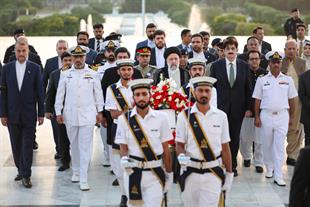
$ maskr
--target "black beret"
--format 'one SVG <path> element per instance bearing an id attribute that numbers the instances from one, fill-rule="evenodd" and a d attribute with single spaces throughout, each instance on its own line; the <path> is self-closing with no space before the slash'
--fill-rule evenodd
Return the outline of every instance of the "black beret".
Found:
<path id="1" fill-rule="evenodd" d="M 24 30 L 25 29 L 19 28 L 14 31 L 14 35 L 18 34 L 22 34 L 25 33 Z"/>
<path id="2" fill-rule="evenodd" d="M 213 47 L 221 42 L 221 38 L 216 38 L 212 40 L 211 44 Z"/>
<path id="3" fill-rule="evenodd" d="M 188 55 L 188 51 L 186 49 L 182 49 L 180 50 L 181 54 L 182 55 Z"/>
<path id="4" fill-rule="evenodd" d="M 181 57 L 181 53 L 179 48 L 177 47 L 169 47 L 168 49 L 167 47 L 164 53 L 164 58 L 167 59 L 167 57 L 171 54 L 175 53 L 176 54 L 180 57 Z"/>

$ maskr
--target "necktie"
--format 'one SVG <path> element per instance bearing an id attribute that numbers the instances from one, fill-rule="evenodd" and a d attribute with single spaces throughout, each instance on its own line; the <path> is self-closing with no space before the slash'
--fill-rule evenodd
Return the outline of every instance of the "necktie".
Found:
<path id="1" fill-rule="evenodd" d="M 229 79 L 230 86 L 233 87 L 235 80 L 234 67 L 232 63 L 230 63 Z"/>
<path id="2" fill-rule="evenodd" d="M 298 50 L 299 53 L 298 54 L 300 58 L 302 55 L 303 46 L 303 42 L 301 40 L 299 46 L 299 52 Z"/>
<path id="3" fill-rule="evenodd" d="M 97 44 L 96 51 L 99 52 L 100 52 L 100 40 L 97 40 Z"/>

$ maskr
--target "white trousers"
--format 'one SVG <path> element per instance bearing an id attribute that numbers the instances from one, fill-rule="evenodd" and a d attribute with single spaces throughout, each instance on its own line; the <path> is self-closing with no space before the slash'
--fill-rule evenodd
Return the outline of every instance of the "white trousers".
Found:
<path id="1" fill-rule="evenodd" d="M 183 201 L 185 207 L 218 207 L 221 191 L 221 186 L 222 182 L 218 177 L 211 173 L 197 174 L 199 173 L 191 173 L 186 179 L 185 184 L 185 188 L 183 192 L 181 193 L 181 197 Z"/>
<path id="2" fill-rule="evenodd" d="M 142 205 L 133 205 L 129 203 L 129 200 L 127 203 L 128 207 L 134 206 L 137 207 L 161 207 L 161 206 L 163 199 L 163 188 L 158 179 L 154 174 L 152 171 L 143 171 L 142 174 L 141 186 L 142 198 L 144 204 Z M 125 186 L 126 194 L 128 198 L 129 199 L 129 174 L 126 172 L 124 172 L 124 182 Z"/>
<path id="3" fill-rule="evenodd" d="M 262 124 L 262 133 L 263 153 L 264 163 L 268 171 L 274 170 L 274 175 L 275 179 L 283 179 L 282 169 L 285 158 L 285 142 L 287 131 L 288 133 L 289 114 L 287 110 L 284 110 L 275 115 L 265 110 L 261 110 L 260 117 Z"/>
<path id="4" fill-rule="evenodd" d="M 87 174 L 88 169 L 91 159 L 93 148 L 93 133 L 94 127 L 93 125 L 85 126 L 74 126 L 66 125 L 67 132 L 70 143 L 71 156 L 72 162 L 72 166 L 73 174 L 75 175 L 79 175 L 80 179 L 80 182 L 87 182 Z"/>
<path id="5" fill-rule="evenodd" d="M 113 171 L 115 175 L 118 180 L 121 192 L 122 195 L 126 195 L 126 192 L 124 188 L 124 183 L 123 176 L 124 173 L 121 167 L 120 162 L 121 159 L 120 154 L 118 150 L 112 149 L 112 156 L 110 161 L 112 170 Z"/>
<path id="6" fill-rule="evenodd" d="M 109 165 L 110 164 L 110 160 L 109 149 L 107 142 L 107 131 L 105 130 L 108 130 L 101 125 L 100 126 L 100 135 L 102 140 L 103 146 L 103 164 L 105 164 Z"/>
<path id="7" fill-rule="evenodd" d="M 251 160 L 253 157 L 253 162 L 255 166 L 263 166 L 263 152 L 261 138 L 261 129 L 254 126 L 255 119 L 253 118 L 244 118 L 242 123 L 240 135 L 240 152 L 244 160 Z M 253 141 L 254 143 L 254 156 L 253 153 Z"/>

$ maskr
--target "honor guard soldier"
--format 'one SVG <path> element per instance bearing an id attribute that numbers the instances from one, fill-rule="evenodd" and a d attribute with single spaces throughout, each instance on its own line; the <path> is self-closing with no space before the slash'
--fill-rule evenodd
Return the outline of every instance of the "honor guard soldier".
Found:
<path id="1" fill-rule="evenodd" d="M 149 64 L 151 55 L 151 48 L 146 46 L 147 47 L 141 47 L 136 49 L 138 64 L 135 68 L 139 70 L 140 71 L 143 78 L 149 78 L 154 80 L 154 75 L 157 70 L 158 72 L 158 69 L 156 67 Z"/>
<path id="2" fill-rule="evenodd" d="M 116 61 L 118 69 L 118 73 L 120 76 L 120 80 L 116 83 L 113 84 L 108 87 L 106 96 L 105 109 L 110 112 L 113 119 L 112 130 L 112 136 L 115 140 L 115 135 L 118 122 L 118 117 L 122 114 L 128 111 L 132 106 L 132 92 L 128 85 L 128 83 L 131 79 L 134 72 L 133 65 L 134 67 L 134 61 L 129 59 L 121 59 Z M 113 142 L 112 145 L 110 160 L 111 160 L 111 165 L 112 169 L 118 180 L 121 190 L 122 195 L 121 200 L 120 206 L 126 206 L 127 200 L 126 193 L 124 188 L 123 177 L 123 170 L 121 169 L 120 162 L 119 145 Z"/>
<path id="3" fill-rule="evenodd" d="M 121 161 L 121 165 L 124 170 L 124 179 L 125 187 L 129 200 L 129 206 L 135 206 L 158 207 L 162 205 L 163 196 L 168 190 L 172 183 L 171 160 L 168 143 L 173 137 L 169 127 L 167 118 L 159 111 L 155 111 L 149 106 L 151 97 L 150 90 L 152 79 L 137 79 L 130 82 L 130 87 L 133 93 L 133 97 L 135 106 L 132 110 L 119 117 L 115 142 L 120 144 Z"/>
<path id="4" fill-rule="evenodd" d="M 229 191 L 231 187 L 233 179 L 231 155 L 229 144 L 230 138 L 229 133 L 228 122 L 226 114 L 222 111 L 210 104 L 211 93 L 213 85 L 216 79 L 209 77 L 197 77 L 190 80 L 191 85 L 193 85 L 196 102 L 192 107 L 185 110 L 178 115 L 176 131 L 176 151 L 178 156 L 178 160 L 181 166 L 181 175 L 179 179 L 181 190 L 181 197 L 184 203 L 185 207 L 202 207 L 206 206 L 211 207 L 217 207 L 223 202 L 224 194 L 221 194 L 222 191 Z M 223 164 L 225 168 L 226 174 L 222 166 Z"/>
<path id="5" fill-rule="evenodd" d="M 73 59 L 73 65 L 69 70 L 62 72 L 57 91 L 55 105 L 55 110 L 57 117 L 57 122 L 61 124 L 65 123 L 68 135 L 70 141 L 73 175 L 71 179 L 73 183 L 80 182 L 80 188 L 82 191 L 89 190 L 87 179 L 87 174 L 91 159 L 93 144 L 93 135 L 94 125 L 101 122 L 102 118 L 103 104 L 104 106 L 103 95 L 101 85 L 96 73 L 85 64 L 85 56 L 88 48 L 81 46 L 75 46 L 69 50 Z"/>
<path id="6" fill-rule="evenodd" d="M 272 178 L 274 175 L 274 183 L 280 186 L 285 186 L 286 184 L 283 178 L 282 168 L 285 157 L 285 140 L 289 125 L 291 122 L 291 116 L 294 112 L 295 105 L 293 99 L 298 96 L 292 77 L 282 74 L 281 69 L 282 60 L 284 56 L 281 52 L 271 51 L 266 54 L 266 58 L 269 62 L 270 71 L 267 75 L 258 78 L 256 84 L 253 95 L 255 99 L 255 123 L 256 127 L 261 127 L 261 136 L 262 142 L 264 163 L 267 171 L 266 178 Z"/>
<path id="7" fill-rule="evenodd" d="M 190 58 L 192 59 L 188 59 L 188 63 L 189 73 L 190 77 L 192 78 L 204 76 L 205 72 L 205 66 L 206 68 L 205 60 L 200 58 Z M 192 88 L 190 87 L 190 83 L 186 83 L 180 88 L 180 92 L 184 95 L 185 95 L 190 99 L 191 103 L 195 103 L 195 101 L 196 101 L 192 91 Z M 212 87 L 212 92 L 210 103 L 212 105 L 215 107 L 217 107 L 217 94 L 216 89 Z M 191 94 L 190 92 L 191 90 Z"/>

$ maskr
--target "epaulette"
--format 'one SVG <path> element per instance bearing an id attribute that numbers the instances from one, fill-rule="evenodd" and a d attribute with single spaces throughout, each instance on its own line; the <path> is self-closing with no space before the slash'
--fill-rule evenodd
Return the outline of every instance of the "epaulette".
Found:
<path id="1" fill-rule="evenodd" d="M 101 64 L 95 64 L 93 65 L 89 65 L 89 68 L 95 71 L 96 71 L 100 68 L 98 67 L 101 66 Z"/>

